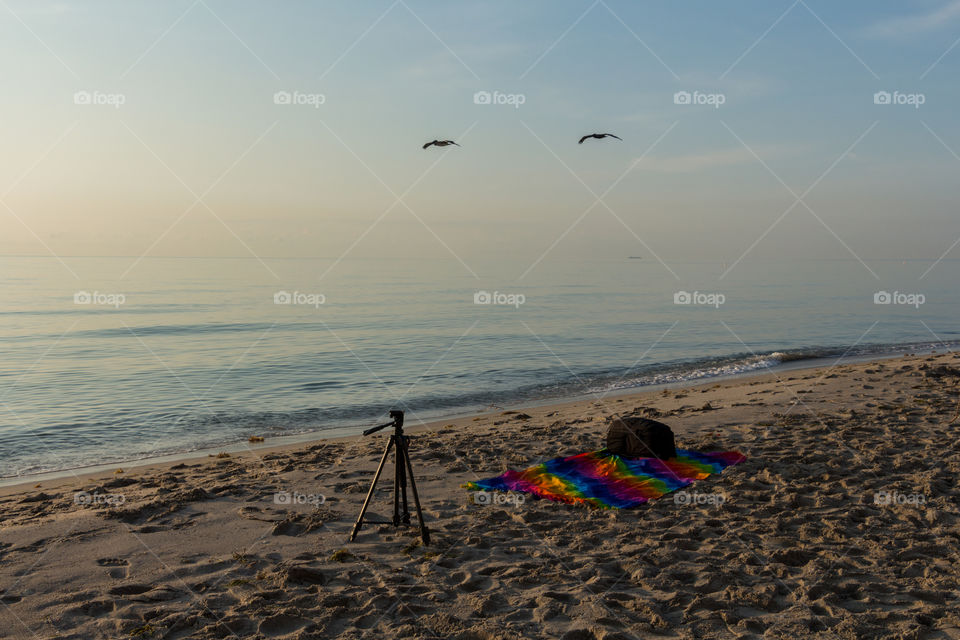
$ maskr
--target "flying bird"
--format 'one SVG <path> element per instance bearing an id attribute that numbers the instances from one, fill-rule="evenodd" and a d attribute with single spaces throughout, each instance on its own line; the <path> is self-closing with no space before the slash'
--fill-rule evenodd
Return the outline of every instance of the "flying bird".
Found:
<path id="1" fill-rule="evenodd" d="M 451 140 L 434 140 L 423 145 L 423 149 L 426 149 L 432 145 L 440 147 L 451 145 L 461 146 L 459 144 Z"/>
<path id="2" fill-rule="evenodd" d="M 612 137 L 622 141 L 623 140 L 614 134 L 606 133 L 601 134 L 597 133 L 589 134 L 584 136 L 579 140 L 579 144 L 583 144 L 586 139 L 591 138 L 602 139 L 606 137 Z"/>

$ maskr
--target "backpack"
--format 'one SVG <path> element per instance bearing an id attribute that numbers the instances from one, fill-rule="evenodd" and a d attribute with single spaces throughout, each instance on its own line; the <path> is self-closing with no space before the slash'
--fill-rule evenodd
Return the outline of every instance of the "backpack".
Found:
<path id="1" fill-rule="evenodd" d="M 626 457 L 644 457 L 666 459 L 676 457 L 676 451 L 674 435 L 669 426 L 653 420 L 636 416 L 620 417 L 616 416 L 610 419 L 607 434 L 607 450 L 612 453 Z"/>

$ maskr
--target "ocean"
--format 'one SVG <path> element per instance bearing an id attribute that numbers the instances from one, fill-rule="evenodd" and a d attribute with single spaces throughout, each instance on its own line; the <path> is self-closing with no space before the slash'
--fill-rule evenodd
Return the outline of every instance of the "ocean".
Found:
<path id="1" fill-rule="evenodd" d="M 8 483 L 40 474 L 242 446 L 250 435 L 263 436 L 268 443 L 354 433 L 385 420 L 389 409 L 405 409 L 407 423 L 566 398 L 608 394 L 787 367 L 806 360 L 825 363 L 914 352 L 953 350 L 960 344 L 956 287 L 960 261 L 944 260 L 928 271 L 931 261 L 869 261 L 871 270 L 855 260 L 753 261 L 732 266 L 705 262 L 670 262 L 676 277 L 653 258 L 545 261 L 525 275 L 527 264 L 498 261 L 468 270 L 454 258 L 392 259 L 101 258 L 0 257 L 0 477 Z"/>

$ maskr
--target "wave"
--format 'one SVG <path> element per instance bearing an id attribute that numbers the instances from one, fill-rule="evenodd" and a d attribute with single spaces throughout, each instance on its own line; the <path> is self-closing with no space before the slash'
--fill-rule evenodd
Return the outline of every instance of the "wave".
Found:
<path id="1" fill-rule="evenodd" d="M 128 338 L 132 333 L 138 336 L 161 335 L 184 335 L 188 336 L 221 333 L 245 332 L 256 331 L 262 332 L 273 328 L 275 324 L 263 322 L 253 323 L 220 323 L 159 325 L 137 326 L 78 331 L 72 333 L 73 338 L 112 338 L 117 337 Z M 285 328 L 296 328 L 296 324 L 287 324 Z"/>
<path id="2" fill-rule="evenodd" d="M 871 344 L 848 347 L 807 347 L 781 351 L 772 351 L 760 354 L 737 354 L 725 357 L 707 358 L 650 367 L 643 371 L 614 380 L 601 380 L 589 387 L 588 393 L 604 393 L 616 390 L 682 383 L 723 376 L 732 376 L 766 370 L 793 363 L 816 360 L 837 360 L 891 356 L 922 351 L 958 349 L 960 341 L 949 342 L 927 343 Z"/>

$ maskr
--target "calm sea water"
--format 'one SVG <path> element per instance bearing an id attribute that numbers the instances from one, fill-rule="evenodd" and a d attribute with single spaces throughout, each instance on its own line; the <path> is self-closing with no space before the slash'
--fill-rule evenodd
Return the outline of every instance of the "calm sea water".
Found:
<path id="1" fill-rule="evenodd" d="M 300 434 L 357 432 L 364 426 L 384 422 L 388 408 L 405 408 L 408 423 L 444 415 L 588 393 L 597 393 L 759 370 L 800 358 L 830 358 L 954 348 L 960 343 L 956 286 L 960 263 L 948 259 L 924 276 L 930 262 L 872 261 L 877 278 L 856 261 L 756 262 L 739 265 L 724 278 L 722 263 L 671 263 L 678 280 L 653 259 L 546 262 L 520 280 L 525 265 L 488 264 L 471 276 L 456 260 L 344 260 L 326 274 L 332 260 L 144 259 L 131 269 L 133 258 L 18 258 L 0 258 L 0 477 L 6 478 L 232 445 L 256 434 L 270 439 Z M 888 291 L 893 304 L 875 304 L 876 293 Z"/>

